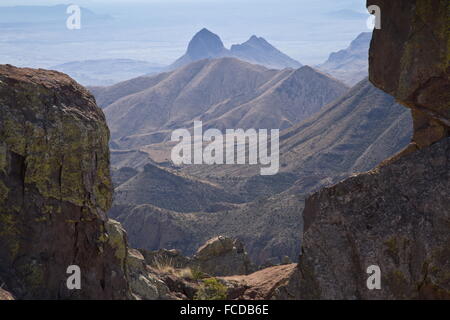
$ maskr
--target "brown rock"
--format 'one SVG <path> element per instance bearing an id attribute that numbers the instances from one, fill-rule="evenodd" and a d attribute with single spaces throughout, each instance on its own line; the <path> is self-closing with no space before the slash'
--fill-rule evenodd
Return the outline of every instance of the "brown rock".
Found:
<path id="1" fill-rule="evenodd" d="M 123 299 L 129 297 L 129 292 L 124 269 L 124 257 L 119 256 L 108 240 L 106 211 L 110 208 L 112 196 L 109 169 L 108 130 L 103 113 L 96 105 L 90 93 L 67 76 L 54 71 L 23 69 L 2 65 L 0 71 L 0 276 L 18 299 Z M 82 289 L 70 291 L 66 288 L 67 269 L 71 264 L 81 267 Z"/>
<path id="2" fill-rule="evenodd" d="M 370 79 L 373 84 L 397 98 L 399 102 L 412 109 L 415 127 L 415 133 L 413 141 L 420 149 L 449 135 L 450 117 L 450 34 L 448 30 L 450 15 L 450 2 L 440 0 L 368 0 L 367 5 L 378 5 L 381 10 L 381 29 L 374 31 L 370 53 Z"/>
<path id="3" fill-rule="evenodd" d="M 221 236 L 208 240 L 203 246 L 201 246 L 198 250 L 192 260 L 191 265 L 205 273 L 216 276 L 242 275 L 251 273 L 254 268 L 245 250 L 243 245 L 239 240 Z"/>
<path id="4" fill-rule="evenodd" d="M 305 227 L 305 234 L 303 242 L 303 253 L 300 259 L 300 299 L 429 299 L 450 298 L 450 196 L 450 139 L 446 139 L 431 146 L 405 156 L 396 161 L 371 172 L 353 177 L 332 187 L 323 189 L 310 197 L 307 201 L 304 213 Z M 370 265 L 377 265 L 381 268 L 382 290 L 369 290 L 365 284 L 369 275 L 365 272 Z"/>
<path id="5" fill-rule="evenodd" d="M 261 270 L 249 275 L 243 276 L 232 276 L 223 278 L 224 281 L 235 284 L 231 291 L 232 295 L 231 299 L 248 300 L 259 300 L 282 299 L 286 299 L 290 298 L 291 283 L 295 275 L 298 272 L 296 263 L 287 265 L 277 266 Z M 295 278 L 295 283 L 298 283 L 298 278 Z M 294 295 L 297 290 L 293 290 Z"/>

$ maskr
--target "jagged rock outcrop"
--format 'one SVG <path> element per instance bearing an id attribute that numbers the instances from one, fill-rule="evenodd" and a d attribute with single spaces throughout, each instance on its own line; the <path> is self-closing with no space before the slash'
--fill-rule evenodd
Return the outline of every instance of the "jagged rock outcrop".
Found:
<path id="1" fill-rule="evenodd" d="M 380 0 L 368 0 L 367 5 L 378 5 L 381 10 L 381 29 L 374 32 L 369 58 L 370 66 L 370 80 L 376 86 L 395 97 L 399 102 L 412 109 L 415 129 L 413 141 L 410 150 L 425 147 L 449 135 L 450 119 L 450 34 L 449 30 L 450 6 L 449 1 L 435 0 L 404 0 L 400 1 Z"/>
<path id="2" fill-rule="evenodd" d="M 450 2 L 433 0 L 411 1 L 368 1 L 368 5 L 378 5 L 382 11 L 381 30 L 375 30 L 370 53 L 370 79 L 378 87 L 393 95 L 402 103 L 412 109 L 415 124 L 413 142 L 407 150 L 387 161 L 373 171 L 353 177 L 332 187 L 321 190 L 307 199 L 304 214 L 305 230 L 299 267 L 283 290 L 298 299 L 450 299 L 450 139 L 448 135 L 450 105 L 449 74 L 449 35 Z M 366 284 L 368 277 L 367 268 L 373 265 L 379 266 L 381 270 L 381 290 L 369 290 Z"/>
<path id="3" fill-rule="evenodd" d="M 221 276 L 249 274 L 255 269 L 247 255 L 243 244 L 240 240 L 219 236 L 208 241 L 202 246 L 199 248 L 194 257 L 194 263 L 201 271 L 211 275 Z"/>
<path id="4" fill-rule="evenodd" d="M 128 252 L 127 262 L 129 273 L 129 280 L 131 289 L 135 298 L 139 300 L 152 300 L 171 299 L 167 285 L 156 275 L 152 271 L 147 265 L 143 256 L 137 249 L 129 249 Z"/>
<path id="5" fill-rule="evenodd" d="M 103 113 L 97 106 L 91 94 L 66 75 L 52 71 L 17 68 L 3 64 L 0 68 L 0 276 L 6 283 L 7 288 L 19 299 L 124 299 L 130 297 L 125 268 L 125 256 L 111 245 L 106 214 L 111 205 L 112 191 L 109 169 L 108 130 Z M 67 268 L 71 265 L 78 265 L 81 270 L 82 290 L 69 291 L 66 286 Z"/>

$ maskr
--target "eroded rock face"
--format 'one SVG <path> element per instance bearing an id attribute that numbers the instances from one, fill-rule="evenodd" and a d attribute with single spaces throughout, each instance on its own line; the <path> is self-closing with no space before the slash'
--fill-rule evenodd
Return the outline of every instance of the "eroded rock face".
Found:
<path id="1" fill-rule="evenodd" d="M 96 106 L 94 98 L 86 90 L 64 74 L 52 71 L 17 68 L 4 64 L 0 68 L 0 276 L 6 283 L 9 290 L 19 299 L 61 299 L 74 298 L 97 299 L 124 299 L 130 295 L 124 269 L 125 257 L 119 254 L 109 241 L 106 212 L 110 208 L 112 196 L 109 169 L 109 152 L 108 148 L 109 132 L 102 111 Z M 77 265 L 81 268 L 82 290 L 68 291 L 66 284 L 67 276 L 66 271 L 69 265 Z"/>
<path id="2" fill-rule="evenodd" d="M 450 2 L 445 0 L 368 0 L 367 5 L 378 5 L 381 10 L 381 30 L 374 30 L 370 52 L 370 80 L 374 85 L 396 97 L 398 101 L 412 109 L 415 128 L 412 149 L 425 147 L 449 135 L 450 121 L 450 34 L 449 30 L 450 8 Z"/>
<path id="3" fill-rule="evenodd" d="M 335 186 L 321 190 L 309 198 L 304 212 L 305 230 L 303 253 L 300 259 L 301 281 L 301 298 L 342 299 L 385 299 L 450 298 L 450 139 L 446 139 L 431 146 L 410 154 L 388 165 L 371 172 L 353 177 Z M 366 271 L 371 264 L 381 267 L 382 290 L 368 290 L 366 282 L 369 276 Z"/>

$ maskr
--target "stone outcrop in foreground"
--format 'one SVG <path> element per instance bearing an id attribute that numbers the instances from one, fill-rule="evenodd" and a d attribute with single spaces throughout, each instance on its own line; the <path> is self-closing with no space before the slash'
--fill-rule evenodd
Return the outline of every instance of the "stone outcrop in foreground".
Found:
<path id="1" fill-rule="evenodd" d="M 126 255 L 116 251 L 111 242 L 107 227 L 106 213 L 111 206 L 112 192 L 109 169 L 108 130 L 103 113 L 97 106 L 91 94 L 66 75 L 52 71 L 17 68 L 3 64 L 0 68 L 0 277 L 5 281 L 6 289 L 19 299 L 124 299 L 130 296 L 126 275 Z M 69 265 L 77 265 L 81 268 L 82 290 L 68 291 L 66 284 L 67 276 L 66 271 Z"/>
<path id="2" fill-rule="evenodd" d="M 198 249 L 195 255 L 191 257 L 184 257 L 179 250 L 164 250 L 154 251 L 140 250 L 145 258 L 146 263 L 150 266 L 158 268 L 162 264 L 170 264 L 172 267 L 180 269 L 187 268 L 197 271 L 209 276 L 215 276 L 248 275 L 256 270 L 256 266 L 251 261 L 244 247 L 244 245 L 240 240 L 223 236 L 218 236 L 209 240 L 200 247 Z"/>
<path id="3" fill-rule="evenodd" d="M 449 136 L 450 94 L 449 67 L 450 53 L 449 40 L 450 2 L 437 0 L 370 0 L 367 5 L 378 5 L 381 9 L 381 30 L 375 30 L 370 51 L 370 80 L 381 89 L 393 95 L 403 104 L 412 109 L 414 120 L 414 134 L 413 141 L 406 151 L 386 162 L 374 171 L 353 177 L 332 187 L 321 190 L 307 199 L 304 213 L 305 227 L 303 250 L 298 269 L 283 290 L 298 299 L 450 299 L 450 140 Z M 368 277 L 367 268 L 373 265 L 379 266 L 381 270 L 381 289 L 370 291 L 366 284 Z"/>
<path id="4" fill-rule="evenodd" d="M 305 232 L 302 255 L 300 259 L 300 268 L 302 276 L 299 298 L 325 299 L 429 299 L 450 298 L 450 139 L 446 139 L 438 143 L 403 157 L 387 166 L 351 178 L 335 186 L 323 189 L 309 198 L 304 212 Z M 369 275 L 365 272 L 370 265 L 377 265 L 381 268 L 382 289 L 370 291 L 365 284 Z"/>

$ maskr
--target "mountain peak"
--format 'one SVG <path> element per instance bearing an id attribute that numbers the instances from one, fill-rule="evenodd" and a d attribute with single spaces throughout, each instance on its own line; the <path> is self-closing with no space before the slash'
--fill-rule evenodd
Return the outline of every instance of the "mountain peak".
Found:
<path id="1" fill-rule="evenodd" d="M 248 41 L 243 44 L 243 45 L 247 44 L 263 46 L 269 47 L 273 47 L 270 43 L 265 40 L 264 38 L 256 36 L 257 35 L 252 35 Z"/>
<path id="2" fill-rule="evenodd" d="M 207 28 L 203 28 L 195 35 L 216 35 L 208 29 Z"/>
<path id="3" fill-rule="evenodd" d="M 219 36 L 205 28 L 203 28 L 193 37 L 188 46 L 187 55 L 196 60 L 201 59 L 214 57 L 226 54 L 226 50 L 222 41 Z"/>
<path id="4" fill-rule="evenodd" d="M 232 46 L 230 50 L 225 47 L 220 37 L 204 27 L 194 35 L 188 46 L 186 54 L 169 66 L 169 70 L 173 70 L 181 66 L 184 66 L 195 61 L 206 59 L 214 59 L 226 57 L 233 57 L 248 62 L 265 66 L 269 68 L 281 69 L 286 68 L 300 68 L 301 64 L 280 51 L 263 38 L 253 35 L 244 43 Z"/>

